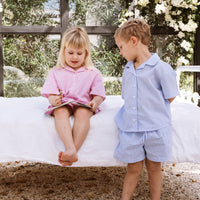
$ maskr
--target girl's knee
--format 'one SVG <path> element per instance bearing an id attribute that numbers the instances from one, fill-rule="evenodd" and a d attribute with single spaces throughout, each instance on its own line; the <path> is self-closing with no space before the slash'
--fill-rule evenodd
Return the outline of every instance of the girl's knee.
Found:
<path id="1" fill-rule="evenodd" d="M 90 118 L 93 114 L 89 109 L 80 107 L 75 110 L 74 115 L 75 119 L 85 120 L 89 120 Z"/>
<path id="2" fill-rule="evenodd" d="M 69 117 L 71 114 L 70 108 L 69 110 L 67 107 L 61 107 L 54 110 L 54 116 L 57 117 Z"/>

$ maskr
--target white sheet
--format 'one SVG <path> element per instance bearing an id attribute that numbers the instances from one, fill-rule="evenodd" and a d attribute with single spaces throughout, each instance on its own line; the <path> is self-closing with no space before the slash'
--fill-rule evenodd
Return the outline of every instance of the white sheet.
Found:
<path id="1" fill-rule="evenodd" d="M 21 160 L 34 161 L 58 165 L 57 156 L 60 150 L 64 150 L 64 146 L 55 130 L 54 122 L 54 118 L 44 114 L 44 112 L 48 106 L 48 102 L 46 98 L 42 97 L 18 98 L 6 98 L 0 97 L 0 108 L 1 112 L 0 119 L 0 162 L 18 161 Z M 120 96 L 107 96 L 106 101 L 101 106 L 102 111 L 91 118 L 91 127 L 87 137 L 78 154 L 79 161 L 72 165 L 78 167 L 89 166 L 123 166 L 124 164 L 113 158 L 113 153 L 118 141 L 118 130 L 113 119 L 123 102 Z M 183 102 L 178 99 L 172 103 L 173 140 L 173 157 L 171 162 L 187 162 L 200 163 L 200 139 L 199 135 L 200 125 L 200 108 L 189 103 Z M 71 118 L 71 124 L 73 124 L 73 118 Z"/>

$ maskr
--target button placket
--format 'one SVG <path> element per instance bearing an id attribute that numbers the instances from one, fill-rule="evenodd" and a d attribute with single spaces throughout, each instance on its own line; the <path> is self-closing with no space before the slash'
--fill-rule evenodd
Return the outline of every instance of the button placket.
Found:
<path id="1" fill-rule="evenodd" d="M 133 77 L 132 81 L 133 79 L 132 84 L 133 88 L 132 89 L 132 93 L 130 97 L 131 99 L 131 106 L 130 104 L 132 111 L 132 122 L 133 122 L 135 127 L 137 126 L 137 122 L 136 124 L 137 120 L 137 99 L 136 97 L 137 93 L 136 89 L 137 91 L 136 85 L 137 87 L 137 78 L 136 73 L 133 73 Z"/>

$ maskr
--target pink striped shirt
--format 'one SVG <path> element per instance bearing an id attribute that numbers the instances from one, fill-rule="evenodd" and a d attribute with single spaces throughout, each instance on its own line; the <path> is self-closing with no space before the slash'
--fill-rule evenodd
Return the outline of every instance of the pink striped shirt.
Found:
<path id="1" fill-rule="evenodd" d="M 72 99 L 78 101 L 82 103 L 87 104 L 92 100 L 92 95 L 102 96 L 104 100 L 106 96 L 105 94 L 105 90 L 102 77 L 101 74 L 98 69 L 94 68 L 90 69 L 85 68 L 87 67 L 82 67 L 77 70 L 74 70 L 73 68 L 66 66 L 65 68 L 57 69 L 59 68 L 54 68 L 50 71 L 44 84 L 42 88 L 41 95 L 48 98 L 49 94 L 54 94 L 58 95 L 61 93 L 63 94 L 63 98 L 62 101 L 65 102 Z"/>

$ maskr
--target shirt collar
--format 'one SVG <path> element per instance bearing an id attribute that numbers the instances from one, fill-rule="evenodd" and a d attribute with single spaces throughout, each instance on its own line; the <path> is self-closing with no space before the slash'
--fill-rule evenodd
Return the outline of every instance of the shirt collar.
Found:
<path id="1" fill-rule="evenodd" d="M 155 66 L 155 65 L 160 59 L 158 55 L 156 54 L 158 53 L 153 53 L 150 55 L 152 55 L 147 61 L 140 65 L 137 69 L 142 69 L 146 66 L 144 65 L 154 66 Z M 128 61 L 125 67 L 126 68 L 130 68 L 130 69 L 134 68 L 134 62 L 133 61 L 129 61 L 129 63 Z"/>
<path id="2" fill-rule="evenodd" d="M 142 69 L 146 66 L 145 65 L 153 66 L 152 67 L 156 65 L 156 64 L 160 59 L 158 55 L 156 54 L 158 53 L 154 53 L 150 54 L 152 55 L 149 59 L 136 69 Z"/>
<path id="3" fill-rule="evenodd" d="M 160 59 L 158 55 L 156 54 L 158 53 L 152 53 L 152 55 L 145 63 L 145 65 L 149 65 L 154 66 Z"/>
<path id="4" fill-rule="evenodd" d="M 77 72 L 83 72 L 87 70 L 88 69 L 84 66 L 78 69 L 79 70 L 74 70 L 74 69 L 66 65 L 64 68 L 65 69 L 72 72 L 76 73 Z"/>

